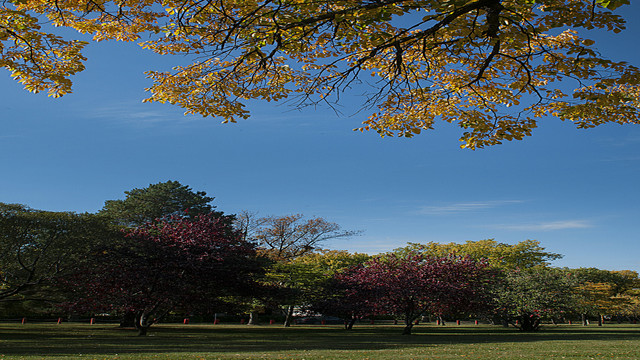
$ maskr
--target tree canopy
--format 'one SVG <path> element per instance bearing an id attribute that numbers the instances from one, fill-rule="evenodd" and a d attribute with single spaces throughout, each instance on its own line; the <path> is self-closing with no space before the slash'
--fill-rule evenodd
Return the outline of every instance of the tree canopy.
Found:
<path id="1" fill-rule="evenodd" d="M 467 257 L 433 257 L 419 254 L 403 257 L 393 254 L 376 257 L 362 264 L 335 275 L 346 290 L 341 300 L 350 304 L 356 303 L 368 310 L 370 314 L 393 314 L 404 319 L 405 327 L 403 334 L 410 334 L 415 320 L 421 316 L 429 314 L 442 315 L 460 312 L 471 312 L 484 308 L 488 308 L 489 298 L 488 294 L 494 275 L 486 263 L 478 262 Z"/>
<path id="2" fill-rule="evenodd" d="M 444 243 L 429 242 L 425 244 L 413 243 L 408 243 L 408 245 L 394 250 L 395 253 L 406 256 L 418 253 L 433 256 L 446 256 L 452 254 L 463 256 L 469 256 L 474 259 L 486 261 L 490 265 L 497 268 L 509 271 L 509 270 L 530 268 L 538 266 L 548 266 L 549 262 L 564 257 L 560 254 L 554 253 L 546 251 L 537 240 L 526 240 L 513 244 L 500 243 L 492 239 L 475 241 L 467 241 L 464 243 Z"/>
<path id="3" fill-rule="evenodd" d="M 352 267 L 362 264 L 370 258 L 368 254 L 350 253 L 348 251 L 320 250 L 316 252 L 308 252 L 293 258 L 280 258 L 268 268 L 265 279 L 271 286 L 281 289 L 274 300 L 284 309 L 285 319 L 285 326 L 290 326 L 294 309 L 297 306 L 313 311 L 318 310 L 319 306 L 308 306 L 318 304 L 324 300 L 333 297 L 335 288 L 332 283 L 333 276 Z M 325 306 L 322 310 L 328 315 L 328 311 L 336 311 Z M 331 303 L 332 308 L 336 303 Z"/>
<path id="4" fill-rule="evenodd" d="M 45 294 L 41 291 L 43 287 L 50 286 L 54 278 L 72 270 L 76 264 L 83 261 L 100 242 L 108 242 L 118 237 L 118 233 L 114 231 L 99 217 L 89 214 L 78 214 L 70 212 L 54 212 L 32 209 L 23 205 L 0 203 L 0 302 L 26 299 L 47 300 L 53 297 L 51 293 Z"/>
<path id="5" fill-rule="evenodd" d="M 364 94 L 361 102 L 371 113 L 358 130 L 373 130 L 384 136 L 412 136 L 433 127 L 437 121 L 454 123 L 462 128 L 462 147 L 477 148 L 529 136 L 541 118 L 551 116 L 573 122 L 579 128 L 590 128 L 605 123 L 640 123 L 640 69 L 623 62 L 609 60 L 597 51 L 594 40 L 582 37 L 576 30 L 623 31 L 625 19 L 611 12 L 630 0 L 364 0 L 360 1 L 330 0 L 323 1 L 291 0 L 161 0 L 84 1 L 11 0 L 0 5 L 0 63 L 31 91 L 47 90 L 55 97 L 71 91 L 69 76 L 83 70 L 82 42 L 67 40 L 41 30 L 40 24 L 45 21 L 93 35 L 95 41 L 110 39 L 139 42 L 143 47 L 160 54 L 186 54 L 193 62 L 186 66 L 175 66 L 172 71 L 149 71 L 151 96 L 145 101 L 176 104 L 189 113 L 220 117 L 229 123 L 250 116 L 245 103 L 255 98 L 270 101 L 289 100 L 299 107 L 324 103 L 333 107 L 350 89 Z"/>
<path id="6" fill-rule="evenodd" d="M 186 311 L 198 310 L 205 312 L 214 309 L 224 309 L 232 296 L 249 294 L 259 288 L 252 278 L 262 271 L 260 262 L 256 259 L 254 246 L 243 240 L 239 232 L 231 228 L 231 222 L 223 217 L 206 214 L 192 218 L 173 218 L 127 230 L 127 242 L 107 246 L 95 255 L 92 262 L 79 265 L 75 272 L 60 280 L 75 297 L 66 305 L 74 311 L 134 311 L 136 315 L 136 326 L 143 335 L 150 326 L 178 307 Z"/>
<path id="7" fill-rule="evenodd" d="M 264 255 L 277 260 L 290 260 L 316 250 L 321 243 L 330 239 L 345 238 L 358 235 L 359 231 L 342 230 L 338 224 L 330 222 L 320 217 L 305 219 L 303 214 L 295 214 L 283 216 L 271 216 L 255 220 L 260 225 L 255 228 L 252 234 L 247 235 L 246 230 L 247 223 L 239 223 L 241 228 L 249 238 L 257 243 Z M 241 219 L 246 219 L 243 214 Z"/>
<path id="8" fill-rule="evenodd" d="M 215 207 L 209 204 L 214 198 L 207 196 L 205 191 L 194 191 L 188 186 L 176 181 L 168 181 L 149 185 L 148 187 L 140 189 L 136 188 L 125 192 L 126 196 L 124 200 L 107 200 L 100 213 L 112 219 L 118 224 L 128 226 L 137 226 L 171 215 L 185 216 L 193 218 L 198 215 L 211 213 Z M 213 214 L 221 215 L 221 212 Z"/>
<path id="9" fill-rule="evenodd" d="M 497 315 L 510 322 L 522 331 L 539 331 L 542 319 L 546 318 L 561 317 L 573 310 L 577 303 L 577 298 L 573 288 L 577 285 L 575 277 L 568 273 L 559 269 L 538 266 L 533 268 L 506 272 L 495 293 L 496 309 Z"/>
<path id="10" fill-rule="evenodd" d="M 576 269 L 564 269 L 575 277 L 578 283 L 575 289 L 576 294 L 578 298 L 578 302 L 575 308 L 583 314 L 583 322 L 587 315 L 595 315 L 599 316 L 599 324 L 602 325 L 604 314 L 608 314 L 632 316 L 638 313 L 638 299 L 637 295 L 640 282 L 637 272 L 628 270 L 622 271 L 611 271 L 594 268 L 580 268 Z"/>

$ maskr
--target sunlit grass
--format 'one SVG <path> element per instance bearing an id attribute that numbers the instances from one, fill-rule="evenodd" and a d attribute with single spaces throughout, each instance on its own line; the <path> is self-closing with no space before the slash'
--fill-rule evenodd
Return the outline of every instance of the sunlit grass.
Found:
<path id="1" fill-rule="evenodd" d="M 287 329 L 275 325 L 253 326 L 229 325 L 161 325 L 153 327 L 148 337 L 137 337 L 135 331 L 118 328 L 114 325 L 64 324 L 6 324 L 0 324 L 0 359 L 254 359 L 489 359 L 640 359 L 640 325 L 573 326 L 548 326 L 538 333 L 528 334 L 496 326 L 450 326 L 420 325 L 415 328 L 415 336 L 402 336 L 400 326 L 357 326 L 351 331 L 345 331 L 339 326 L 295 326 Z"/>

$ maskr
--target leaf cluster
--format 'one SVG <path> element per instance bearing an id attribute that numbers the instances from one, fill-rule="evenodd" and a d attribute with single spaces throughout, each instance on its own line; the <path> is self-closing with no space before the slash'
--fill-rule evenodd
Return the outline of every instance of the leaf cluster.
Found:
<path id="1" fill-rule="evenodd" d="M 40 18 L 45 18 L 56 26 L 67 26 L 93 36 L 95 41 L 111 39 L 140 42 L 143 47 L 157 53 L 187 55 L 192 64 L 174 67 L 172 71 L 148 71 L 153 84 L 147 89 L 151 94 L 147 101 L 179 105 L 188 113 L 219 117 L 230 123 L 250 116 L 245 104 L 250 100 L 289 101 L 299 107 L 321 104 L 335 107 L 349 90 L 364 94 L 362 106 L 373 111 L 357 130 L 374 130 L 382 136 L 413 136 L 434 127 L 437 121 L 455 123 L 462 129 L 461 146 L 474 149 L 530 136 L 541 118 L 552 116 L 575 123 L 578 128 L 590 128 L 604 123 L 635 124 L 640 121 L 640 71 L 632 65 L 607 59 L 596 50 L 594 41 L 579 36 L 578 29 L 620 32 L 626 27 L 624 19 L 610 10 L 629 4 L 629 0 L 552 0 L 532 1 L 510 0 L 370 0 L 353 2 L 342 0 L 242 0 L 178 0 L 66 1 L 24 0 L 6 2 L 0 13 L 0 38 L 7 46 L 0 59 L 32 92 L 48 88 L 55 96 L 70 91 L 68 76 L 82 70 L 81 42 L 70 42 L 38 31 Z"/>

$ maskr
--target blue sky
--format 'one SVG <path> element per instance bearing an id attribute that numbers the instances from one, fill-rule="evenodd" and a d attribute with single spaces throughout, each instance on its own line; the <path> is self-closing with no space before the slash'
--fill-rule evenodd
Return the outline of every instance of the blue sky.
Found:
<path id="1" fill-rule="evenodd" d="M 264 215 L 302 214 L 323 217 L 351 230 L 364 230 L 363 236 L 326 243 L 326 247 L 373 253 L 390 250 L 410 242 L 459 242 L 491 238 L 511 244 L 528 239 L 538 239 L 547 250 L 566 255 L 555 266 L 640 270 L 639 207 L 640 151 L 640 126 L 607 125 L 591 130 L 576 130 L 572 124 L 546 118 L 531 138 L 475 151 L 461 150 L 457 140 L 461 132 L 453 125 L 443 124 L 412 139 L 380 138 L 377 134 L 353 132 L 368 113 L 353 114 L 354 106 L 345 102 L 342 116 L 326 108 L 296 110 L 270 103 L 251 103 L 252 118 L 237 124 L 220 124 L 220 120 L 181 115 L 181 109 L 165 105 L 141 103 L 149 82 L 142 73 L 146 70 L 166 68 L 183 60 L 154 56 L 130 44 L 101 43 L 87 48 L 87 70 L 74 78 L 74 92 L 58 100 L 27 93 L 3 71 L 0 81 L 0 165 L 0 202 L 27 204 L 34 208 L 61 211 L 93 212 L 102 208 L 105 200 L 123 198 L 123 191 L 173 179 L 214 196 L 218 209 L 230 214 L 245 209 Z M 640 66 L 637 36 L 640 32 L 640 2 L 623 9 L 629 22 L 626 33 L 597 35 L 599 48 L 612 59 L 625 60 Z"/>

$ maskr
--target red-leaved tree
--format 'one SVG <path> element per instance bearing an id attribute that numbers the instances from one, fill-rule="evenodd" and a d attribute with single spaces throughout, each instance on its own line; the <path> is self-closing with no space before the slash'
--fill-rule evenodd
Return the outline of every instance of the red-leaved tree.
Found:
<path id="1" fill-rule="evenodd" d="M 75 301 L 66 305 L 73 310 L 83 312 L 132 312 L 136 314 L 136 325 L 140 335 L 145 335 L 149 327 L 171 311 L 177 309 L 202 312 L 220 309 L 223 298 L 250 294 L 255 285 L 254 276 L 262 271 L 253 245 L 243 240 L 240 234 L 232 228 L 230 217 L 222 216 L 202 215 L 194 219 L 174 218 L 155 223 L 150 223 L 128 231 L 122 243 L 98 251 L 92 260 L 80 266 L 73 276 L 61 280 L 75 292 Z"/>
<path id="2" fill-rule="evenodd" d="M 416 320 L 424 314 L 444 315 L 459 312 L 473 312 L 488 307 L 490 297 L 489 290 L 493 275 L 487 264 L 467 258 L 455 257 L 430 257 L 418 254 L 403 256 L 390 254 L 375 258 L 346 272 L 337 274 L 336 278 L 345 290 L 340 298 L 343 303 L 341 307 L 345 309 L 361 306 L 360 314 L 392 314 L 403 318 L 405 326 L 403 333 L 409 335 Z"/>

